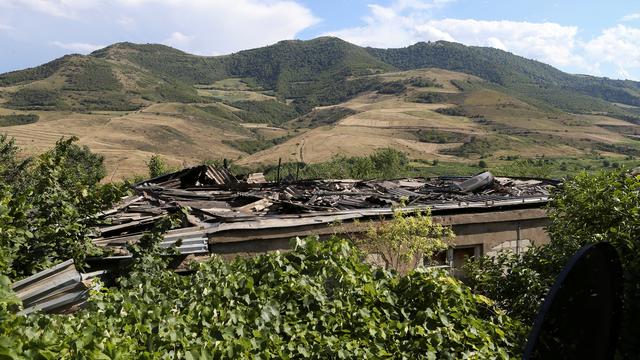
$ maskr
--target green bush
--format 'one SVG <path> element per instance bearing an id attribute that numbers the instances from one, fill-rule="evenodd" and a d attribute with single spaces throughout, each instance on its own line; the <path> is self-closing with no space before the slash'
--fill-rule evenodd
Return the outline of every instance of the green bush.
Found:
<path id="1" fill-rule="evenodd" d="M 274 100 L 260 101 L 240 101 L 229 104 L 242 110 L 244 110 L 235 114 L 245 121 L 250 122 L 265 123 L 278 125 L 297 117 L 300 115 L 294 107 Z"/>
<path id="2" fill-rule="evenodd" d="M 399 94 L 405 91 L 406 87 L 402 82 L 398 81 L 393 82 L 382 83 L 378 89 L 378 93 L 383 94 Z"/>
<path id="3" fill-rule="evenodd" d="M 93 59 L 83 59 L 87 61 L 80 62 L 77 66 L 65 70 L 66 79 L 65 80 L 64 90 L 83 91 L 114 90 L 120 90 L 122 86 L 113 73 L 112 69 L 110 64 L 99 62 Z"/>
<path id="4" fill-rule="evenodd" d="M 423 92 L 425 93 L 420 93 L 415 95 L 412 100 L 413 102 L 422 103 L 441 103 L 445 101 L 445 95 L 444 97 L 441 93 L 431 92 Z"/>
<path id="5" fill-rule="evenodd" d="M 617 249 L 622 261 L 624 274 L 623 325 L 618 350 L 619 358 L 635 358 L 640 350 L 640 340 L 637 336 L 637 330 L 640 325 L 640 263 L 636 251 L 640 244 L 640 176 L 631 176 L 622 170 L 595 174 L 582 173 L 564 183 L 563 187 L 554 193 L 549 212 L 551 223 L 547 229 L 552 240 L 549 244 L 534 248 L 520 255 L 505 253 L 494 259 L 484 258 L 468 264 L 469 283 L 474 289 L 494 299 L 511 315 L 530 325 L 540 303 L 569 258 L 583 245 L 603 241 L 609 242 Z"/>
<path id="6" fill-rule="evenodd" d="M 171 170 L 164 159 L 158 154 L 153 154 L 150 158 L 146 165 L 148 169 L 148 174 L 150 178 L 154 178 L 171 172 Z"/>
<path id="7" fill-rule="evenodd" d="M 228 263 L 218 258 L 196 265 L 192 275 L 178 275 L 171 271 L 147 267 L 119 280 L 120 288 L 104 288 L 92 297 L 88 308 L 72 316 L 34 314 L 27 317 L 6 316 L 0 327 L 0 353 L 29 358 L 48 357 L 59 359 L 92 358 L 166 358 L 179 359 L 212 358 L 246 359 L 251 358 L 377 359 L 384 358 L 483 358 L 506 359 L 517 355 L 518 344 L 523 335 L 520 326 L 495 308 L 489 299 L 472 293 L 458 281 L 438 271 L 413 272 L 403 276 L 363 264 L 363 255 L 344 240 L 319 241 L 309 239 L 296 241 L 294 251 L 285 254 L 275 253 L 249 258 L 240 258 Z"/>
<path id="8" fill-rule="evenodd" d="M 438 253 L 446 250 L 454 236 L 451 228 L 433 222 L 429 211 L 406 214 L 401 209 L 395 209 L 393 220 L 370 225 L 365 236 L 357 241 L 358 245 L 368 253 L 380 255 L 387 267 L 404 274 L 420 265 L 425 260 L 429 261 Z"/>
<path id="9" fill-rule="evenodd" d="M 419 141 L 429 143 L 458 143 L 463 141 L 468 138 L 468 134 L 459 133 L 455 132 L 443 131 L 432 129 L 428 130 L 418 130 L 416 133 Z"/>
<path id="10" fill-rule="evenodd" d="M 36 109 L 40 108 L 45 109 L 52 109 L 61 106 L 62 103 L 59 97 L 58 92 L 51 90 L 24 88 L 12 94 L 7 104 L 9 107 L 27 109 Z"/>
<path id="11" fill-rule="evenodd" d="M 0 137 L 0 156 L 3 160 L 0 167 L 0 220 L 0 275 L 8 275 L 14 278 L 24 277 L 72 257 L 82 269 L 86 257 L 99 252 L 90 240 L 88 236 L 98 221 L 94 216 L 99 210 L 112 204 L 124 193 L 124 188 L 116 185 L 101 185 L 99 182 L 105 174 L 102 157 L 91 153 L 87 148 L 74 144 L 75 138 L 59 140 L 54 148 L 36 157 L 21 162 L 16 159 L 18 151 L 13 142 L 5 137 Z"/>
<path id="12" fill-rule="evenodd" d="M 442 114 L 450 116 L 469 116 L 463 108 L 459 106 L 454 106 L 456 107 L 451 107 L 439 108 L 433 111 L 440 113 L 441 114 Z"/>
<path id="13" fill-rule="evenodd" d="M 430 79 L 421 77 L 413 77 L 405 81 L 409 84 L 416 87 L 430 87 L 443 88 L 443 86 L 434 79 Z"/>
<path id="14" fill-rule="evenodd" d="M 39 120 L 39 116 L 35 114 L 14 114 L 10 115 L 4 115 L 0 116 L 0 127 L 7 126 L 23 125 L 37 122 Z"/>

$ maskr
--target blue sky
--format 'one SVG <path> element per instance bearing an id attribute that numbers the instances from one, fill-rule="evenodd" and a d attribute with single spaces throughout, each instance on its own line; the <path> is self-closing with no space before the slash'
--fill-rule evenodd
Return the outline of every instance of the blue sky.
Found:
<path id="1" fill-rule="evenodd" d="M 85 53 L 115 42 L 162 43 L 193 53 L 204 55 L 217 55 L 270 44 L 285 39 L 308 39 L 323 35 L 333 35 L 363 46 L 388 47 L 403 47 L 419 41 L 450 40 L 470 45 L 491 46 L 548 63 L 568 72 L 640 80 L 640 2 L 619 0 L 607 1 L 546 0 L 530 1 L 474 0 L 242 0 L 0 0 L 0 73 L 37 65 L 68 53 Z"/>

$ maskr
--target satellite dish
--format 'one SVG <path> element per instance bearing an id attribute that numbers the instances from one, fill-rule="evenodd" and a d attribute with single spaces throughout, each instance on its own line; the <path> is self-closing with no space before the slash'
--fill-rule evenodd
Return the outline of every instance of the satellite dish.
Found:
<path id="1" fill-rule="evenodd" d="M 617 252 L 613 246 L 608 243 L 599 243 L 582 247 L 568 262 L 549 292 L 538 313 L 532 330 L 529 335 L 522 359 L 613 359 L 621 321 L 622 295 L 622 270 Z"/>

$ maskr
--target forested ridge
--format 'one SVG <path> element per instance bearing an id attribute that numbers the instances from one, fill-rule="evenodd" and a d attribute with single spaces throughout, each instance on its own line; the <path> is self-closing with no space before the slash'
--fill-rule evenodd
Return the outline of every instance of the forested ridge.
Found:
<path id="1" fill-rule="evenodd" d="M 226 55 L 210 57 L 192 55 L 163 45 L 149 44 L 118 43 L 94 52 L 88 56 L 70 55 L 37 67 L 0 75 L 0 86 L 23 85 L 61 73 L 70 63 L 77 67 L 79 59 L 88 58 L 79 74 L 70 73 L 64 90 L 116 90 L 118 86 L 111 73 L 118 72 L 130 75 L 137 79 L 136 86 L 125 89 L 125 102 L 137 96 L 157 101 L 202 102 L 193 92 L 187 96 L 184 88 L 197 84 L 209 84 L 227 78 L 242 78 L 257 89 L 273 91 L 280 99 L 293 99 L 298 111 L 307 112 L 314 106 L 336 104 L 364 91 L 375 89 L 378 84 L 365 76 L 392 71 L 432 67 L 461 72 L 477 76 L 527 101 L 573 112 L 607 112 L 619 117 L 638 118 L 638 114 L 633 110 L 612 105 L 617 103 L 635 106 L 640 105 L 640 83 L 628 80 L 618 80 L 565 73 L 549 65 L 493 48 L 466 46 L 461 44 L 443 41 L 415 44 L 404 48 L 392 49 L 363 48 L 336 38 L 323 37 L 307 41 L 293 40 L 279 42 L 273 45 Z M 167 87 L 179 90 L 179 96 L 167 91 Z M 81 104 L 77 108 L 89 107 Z M 15 106 L 25 106 L 18 102 Z"/>

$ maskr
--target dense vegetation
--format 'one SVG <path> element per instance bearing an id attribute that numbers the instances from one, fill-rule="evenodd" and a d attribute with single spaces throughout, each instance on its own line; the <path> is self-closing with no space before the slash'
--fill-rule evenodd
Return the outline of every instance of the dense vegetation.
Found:
<path id="1" fill-rule="evenodd" d="M 292 137 L 290 135 L 286 135 L 278 137 L 267 139 L 257 134 L 255 139 L 222 140 L 224 141 L 222 142 L 244 152 L 251 154 L 267 149 L 282 143 L 286 141 Z"/>
<path id="2" fill-rule="evenodd" d="M 364 265 L 362 255 L 346 241 L 336 240 L 321 242 L 309 239 L 297 241 L 294 252 L 283 254 L 276 253 L 227 263 L 217 258 L 195 266 L 193 275 L 180 276 L 148 258 L 139 261 L 130 274 L 119 280 L 119 288 L 104 289 L 94 294 L 88 308 L 73 316 L 49 315 L 13 316 L 1 308 L 0 351 L 10 357 L 101 358 L 266 358 L 336 358 L 367 359 L 390 358 L 490 358 L 506 359 L 517 354 L 521 326 L 499 312 L 486 297 L 473 294 L 458 281 L 440 272 L 412 272 L 405 276 Z"/>
<path id="3" fill-rule="evenodd" d="M 415 95 L 414 96 L 411 100 L 414 102 L 421 103 L 441 103 L 445 101 L 445 96 L 443 96 L 443 94 L 435 92 L 422 92 L 424 93 L 419 93 Z"/>
<path id="4" fill-rule="evenodd" d="M 471 136 L 466 139 L 463 144 L 456 148 L 443 150 L 443 153 L 464 157 L 478 156 L 483 157 L 492 154 L 497 151 L 500 150 L 513 148 L 515 145 L 513 140 L 503 136 L 489 135 L 487 136 Z"/>
<path id="5" fill-rule="evenodd" d="M 392 82 L 388 82 L 381 84 L 378 88 L 378 93 L 383 94 L 399 94 L 405 91 L 406 87 L 404 83 L 399 81 L 394 81 Z"/>
<path id="6" fill-rule="evenodd" d="M 385 178 L 387 179 L 403 177 L 409 170 L 408 166 L 409 160 L 406 154 L 391 148 L 384 148 L 379 150 L 368 156 L 361 156 L 349 157 L 342 155 L 335 156 L 329 161 L 321 163 L 308 164 L 302 163 L 286 163 L 281 166 L 281 176 L 293 179 L 338 179 L 342 178 L 361 179 L 378 179 Z M 272 179 L 276 179 L 278 168 L 277 166 L 267 166 L 264 170 L 266 176 Z"/>
<path id="7" fill-rule="evenodd" d="M 566 182 L 561 190 L 555 193 L 550 208 L 551 225 L 547 228 L 552 239 L 550 244 L 534 248 L 520 255 L 504 253 L 494 259 L 486 257 L 467 265 L 471 287 L 496 300 L 513 316 L 531 325 L 534 315 L 547 290 L 568 259 L 584 244 L 607 241 L 616 247 L 623 263 L 624 277 L 624 305 L 623 326 L 619 349 L 620 358 L 635 358 L 640 350 L 640 342 L 637 336 L 637 330 L 640 325 L 640 264 L 636 250 L 640 244 L 640 183 L 640 175 L 632 175 L 622 169 L 590 175 L 583 173 Z"/>
<path id="8" fill-rule="evenodd" d="M 399 94 L 407 86 L 422 88 L 443 86 L 432 79 L 416 77 L 401 81 L 382 83 L 374 76 L 365 76 L 396 70 L 406 70 L 433 67 L 468 73 L 489 81 L 485 85 L 510 94 L 536 106 L 586 113 L 601 112 L 631 121 L 640 122 L 640 110 L 613 105 L 617 103 L 640 106 L 640 84 L 636 82 L 567 74 L 545 64 L 492 48 L 470 47 L 451 42 L 420 43 L 401 49 L 384 49 L 362 48 L 336 38 L 323 37 L 307 41 L 283 41 L 273 45 L 223 56 L 211 57 L 196 56 L 162 45 L 121 43 L 93 52 L 88 58 L 77 55 L 65 57 L 35 68 L 0 75 L 0 85 L 12 85 L 44 79 L 58 73 L 65 77 L 65 88 L 83 91 L 106 90 L 112 91 L 121 85 L 113 76 L 115 68 L 129 72 L 136 85 L 127 85 L 126 92 L 153 101 L 201 102 L 193 88 L 193 84 L 208 85 L 223 79 L 241 78 L 254 89 L 268 90 L 279 98 L 292 100 L 298 113 L 307 113 L 316 106 L 337 104 L 365 91 L 377 90 L 382 93 Z M 459 89 L 465 89 L 470 85 L 462 81 L 451 81 Z M 436 101 L 426 95 L 425 102 Z M 62 107 L 62 102 L 48 106 Z M 22 106 L 42 106 L 35 103 Z"/>
<path id="9" fill-rule="evenodd" d="M 38 122 L 39 116 L 35 114 L 11 114 L 9 115 L 0 115 L 0 127 L 7 126 L 23 125 Z"/>
<path id="10" fill-rule="evenodd" d="M 607 110 L 615 112 L 623 112 L 603 102 L 594 101 L 594 98 L 636 106 L 640 105 L 640 84 L 636 82 L 567 74 L 548 65 L 537 61 L 531 60 L 494 48 L 466 46 L 461 44 L 443 41 L 425 43 L 421 42 L 404 48 L 392 49 L 380 49 L 368 48 L 369 53 L 386 63 L 403 70 L 433 67 L 468 73 L 502 86 L 528 97 L 550 103 L 563 109 L 572 111 Z"/>
<path id="11" fill-rule="evenodd" d="M 174 79 L 189 84 L 207 84 L 225 77 L 226 73 L 219 59 L 191 55 L 164 45 L 154 44 L 135 44 L 134 43 L 118 43 L 91 53 L 91 56 L 102 59 L 120 59 L 124 58 L 144 68 L 148 69 L 164 78 Z"/>
<path id="12" fill-rule="evenodd" d="M 118 90 L 122 87 L 120 83 L 113 73 L 112 69 L 110 65 L 90 58 L 87 58 L 72 67 L 65 68 L 63 72 L 65 76 L 65 84 L 63 89 L 67 90 L 80 91 Z"/>
<path id="13" fill-rule="evenodd" d="M 36 157 L 18 161 L 19 150 L 13 141 L 1 134 L 0 139 L 0 275 L 8 275 L 14 278 L 23 277 L 51 266 L 63 260 L 73 258 L 79 266 L 83 266 L 85 257 L 99 253 L 87 237 L 96 221 L 92 215 L 118 198 L 123 189 L 116 185 L 102 185 L 98 182 L 106 175 L 102 157 L 91 153 L 87 148 L 76 145 L 74 139 L 60 140 L 54 148 Z"/>
<path id="14" fill-rule="evenodd" d="M 455 143 L 462 142 L 467 139 L 470 135 L 462 133 L 430 129 L 429 130 L 425 129 L 416 131 L 416 136 L 418 140 L 422 142 L 433 143 Z"/>
<path id="15" fill-rule="evenodd" d="M 14 71 L 2 74 L 0 74 L 0 86 L 9 86 L 44 79 L 54 74 L 71 56 L 65 56 L 60 58 L 39 66 L 22 70 Z"/>
<path id="16" fill-rule="evenodd" d="M 56 109 L 65 106 L 60 97 L 58 92 L 53 90 L 30 88 L 23 88 L 10 95 L 10 98 L 7 104 L 10 107 L 24 109 Z"/>
<path id="17" fill-rule="evenodd" d="M 349 116 L 356 114 L 356 111 L 343 107 L 329 107 L 331 108 L 317 109 L 312 111 L 290 122 L 289 126 L 296 128 L 313 128 L 323 126 L 332 125 Z"/>
<path id="18" fill-rule="evenodd" d="M 264 123 L 279 125 L 299 116 L 300 115 L 294 107 L 274 100 L 269 100 L 265 101 L 240 101 L 229 104 L 243 111 L 234 114 L 247 122 Z"/>
<path id="19" fill-rule="evenodd" d="M 18 279 L 69 258 L 75 258 L 77 266 L 82 266 L 84 257 L 99 252 L 86 237 L 96 220 L 91 216 L 121 196 L 123 187 L 98 184 L 104 173 L 102 158 L 75 144 L 73 139 L 59 141 L 52 150 L 26 161 L 18 160 L 18 150 L 11 140 L 0 138 L 0 341 L 0 356 L 7 359 L 146 358 L 334 358 L 442 358 L 489 357 L 506 359 L 517 354 L 522 336 L 522 325 L 505 315 L 486 297 L 474 294 L 462 283 L 439 271 L 392 271 L 364 264 L 364 255 L 346 240 L 334 239 L 322 242 L 315 239 L 295 240 L 293 251 L 285 254 L 275 253 L 227 262 L 218 257 L 192 266 L 192 274 L 180 275 L 166 268 L 170 259 L 159 245 L 162 231 L 177 219 L 167 219 L 156 232 L 145 235 L 139 243 L 130 247 L 134 257 L 131 265 L 122 268 L 108 288 L 106 284 L 93 292 L 87 307 L 74 315 L 50 315 L 37 313 L 26 316 L 14 314 L 21 306 L 9 289 L 9 279 Z M 445 246 L 441 240 L 451 234 L 447 228 L 432 223 L 426 215 L 403 218 L 372 230 L 372 236 L 398 253 L 409 254 L 411 250 L 427 254 Z M 149 162 L 150 175 L 159 175 L 167 170 L 161 158 L 155 156 Z M 377 155 L 378 159 L 398 157 L 388 150 Z"/>

